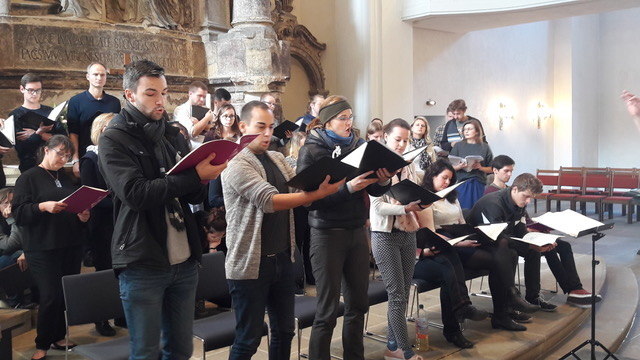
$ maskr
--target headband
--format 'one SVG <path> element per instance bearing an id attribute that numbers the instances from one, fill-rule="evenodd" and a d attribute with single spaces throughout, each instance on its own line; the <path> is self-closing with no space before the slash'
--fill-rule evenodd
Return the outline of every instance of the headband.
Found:
<path id="1" fill-rule="evenodd" d="M 352 109 L 351 105 L 345 100 L 340 101 L 324 107 L 320 109 L 318 117 L 323 125 L 324 125 L 343 111 L 348 109 Z"/>

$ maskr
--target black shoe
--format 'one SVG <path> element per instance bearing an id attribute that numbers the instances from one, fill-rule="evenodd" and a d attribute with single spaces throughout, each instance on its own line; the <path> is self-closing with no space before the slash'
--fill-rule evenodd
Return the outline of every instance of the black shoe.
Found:
<path id="1" fill-rule="evenodd" d="M 528 329 L 524 326 L 519 324 L 512 320 L 509 316 L 504 315 L 499 317 L 493 316 L 491 320 L 492 327 L 495 329 L 502 329 L 510 331 L 525 331 Z"/>
<path id="2" fill-rule="evenodd" d="M 114 321 L 114 325 L 122 328 L 126 328 L 128 327 L 127 325 L 126 318 L 122 317 L 123 318 L 115 318 Z"/>
<path id="3" fill-rule="evenodd" d="M 557 306 L 553 304 L 546 302 L 539 297 L 530 301 L 528 302 L 532 304 L 539 306 L 541 311 L 550 312 L 555 312 L 557 308 Z"/>
<path id="4" fill-rule="evenodd" d="M 446 340 L 450 343 L 451 343 L 458 347 L 463 349 L 470 348 L 474 347 L 474 344 L 466 338 L 464 336 L 461 332 L 457 332 L 457 333 L 450 335 L 444 335 Z"/>
<path id="5" fill-rule="evenodd" d="M 477 309 L 472 305 L 468 304 L 457 310 L 455 316 L 459 323 L 463 323 L 466 318 L 473 321 L 481 321 L 487 318 L 490 315 L 486 311 Z"/>
<path id="6" fill-rule="evenodd" d="M 116 331 L 111 326 L 109 322 L 110 321 L 102 321 L 100 322 L 96 322 L 95 324 L 95 328 L 98 333 L 103 336 L 110 337 L 114 336 L 116 335 Z"/>
<path id="7" fill-rule="evenodd" d="M 533 313 L 540 310 L 540 306 L 532 304 L 526 301 L 520 297 L 516 288 L 512 287 L 509 291 L 511 298 L 511 307 L 515 310 L 520 311 L 526 313 Z"/>
<path id="8" fill-rule="evenodd" d="M 531 316 L 528 315 L 519 311 L 513 310 L 508 313 L 509 317 L 513 320 L 518 323 L 528 323 L 532 322 L 531 320 Z"/>
<path id="9" fill-rule="evenodd" d="M 51 349 L 60 350 L 64 351 L 68 349 L 69 350 L 70 350 L 77 346 L 77 344 L 73 344 L 73 343 L 66 346 L 66 347 L 57 343 L 55 342 L 50 345 Z"/>

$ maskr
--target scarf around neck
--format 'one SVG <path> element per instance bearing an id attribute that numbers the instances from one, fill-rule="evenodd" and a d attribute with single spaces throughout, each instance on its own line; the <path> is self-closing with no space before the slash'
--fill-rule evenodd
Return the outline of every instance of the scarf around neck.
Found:
<path id="1" fill-rule="evenodd" d="M 174 166 L 177 161 L 171 156 L 170 149 L 176 151 L 164 135 L 166 130 L 167 116 L 166 111 L 163 115 L 163 118 L 159 120 L 152 120 L 140 112 L 134 105 L 127 101 L 124 110 L 127 115 L 126 120 L 135 123 L 143 130 L 145 138 L 149 144 L 153 146 L 154 155 L 159 165 L 159 171 L 164 176 L 169 169 Z M 178 198 L 171 198 L 165 204 L 169 217 L 170 223 L 177 231 L 181 231 L 185 230 L 184 215 L 180 204 Z"/>

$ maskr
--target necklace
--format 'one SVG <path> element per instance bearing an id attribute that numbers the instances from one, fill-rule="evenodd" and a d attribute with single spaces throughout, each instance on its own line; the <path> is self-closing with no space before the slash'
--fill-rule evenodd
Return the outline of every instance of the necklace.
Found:
<path id="1" fill-rule="evenodd" d="M 54 185 L 55 183 L 56 187 L 61 188 L 62 186 L 58 178 L 58 172 L 56 172 L 56 176 L 54 177 L 49 170 L 41 166 L 41 168 L 43 168 L 50 177 L 54 180 Z"/>

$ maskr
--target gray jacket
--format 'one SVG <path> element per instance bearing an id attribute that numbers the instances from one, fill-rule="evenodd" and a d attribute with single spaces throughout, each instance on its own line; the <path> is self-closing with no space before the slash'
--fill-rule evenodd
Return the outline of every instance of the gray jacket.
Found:
<path id="1" fill-rule="evenodd" d="M 272 197 L 280 192 L 268 182 L 264 168 L 258 159 L 249 149 L 245 148 L 229 162 L 228 166 L 221 174 L 223 193 L 226 210 L 226 219 L 227 223 L 226 240 L 228 249 L 225 266 L 227 279 L 237 280 L 258 279 L 261 255 L 261 230 L 264 213 L 274 213 Z M 270 151 L 266 153 L 282 173 L 287 181 L 295 175 L 294 171 L 287 163 L 282 154 L 274 151 Z M 295 231 L 293 217 L 293 212 L 289 210 L 291 250 L 295 249 Z M 291 255 L 292 262 L 294 257 L 294 251 Z"/>
<path id="2" fill-rule="evenodd" d="M 11 234 L 7 235 L 3 233 L 0 233 L 0 255 L 8 255 L 12 254 L 17 251 L 22 249 L 22 233 L 21 228 L 16 225 L 15 222 L 11 222 Z"/>

